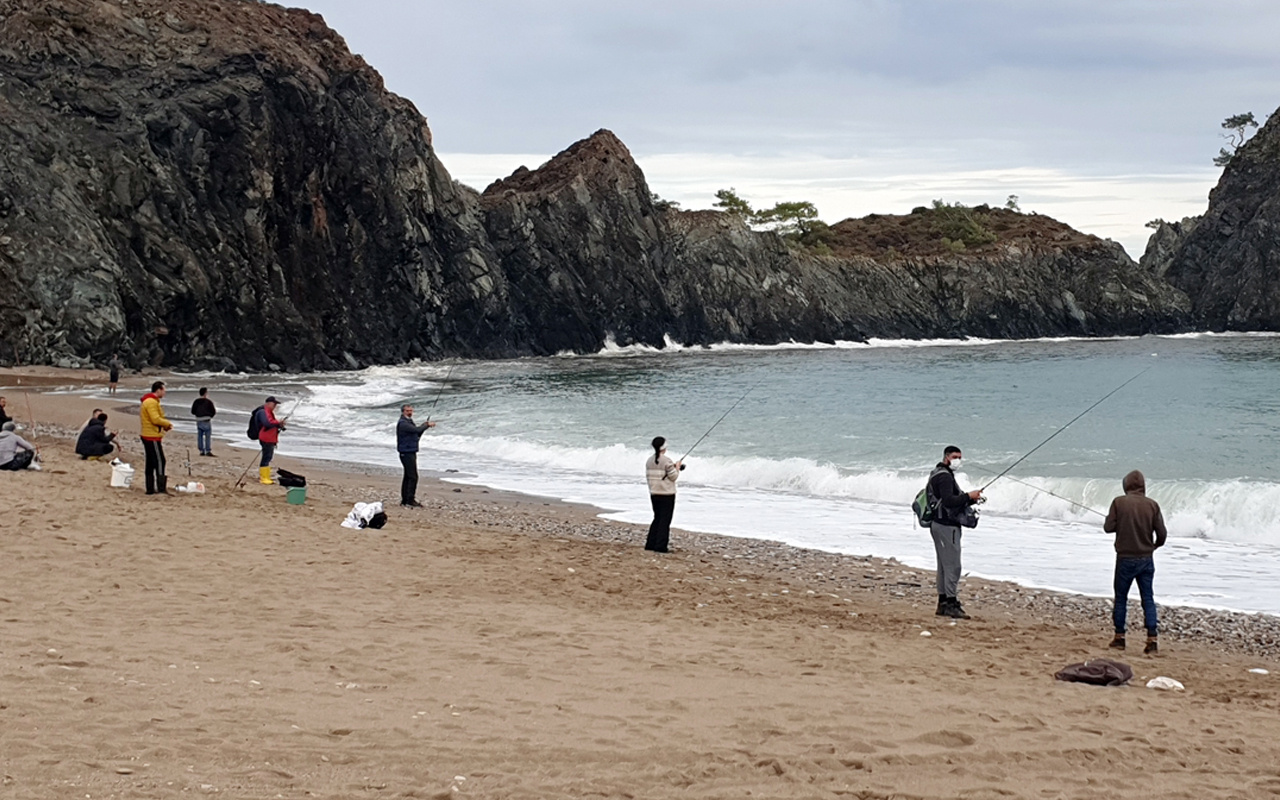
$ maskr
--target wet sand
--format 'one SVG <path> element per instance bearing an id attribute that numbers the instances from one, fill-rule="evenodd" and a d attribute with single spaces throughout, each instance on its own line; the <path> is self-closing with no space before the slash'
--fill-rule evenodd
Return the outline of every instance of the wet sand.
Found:
<path id="1" fill-rule="evenodd" d="M 110 489 L 108 464 L 77 460 L 66 437 L 94 404 L 74 395 L 32 395 L 45 471 L 1 474 L 3 564 L 0 569 L 0 796 L 31 798 L 305 797 L 1124 798 L 1270 797 L 1280 795 L 1280 666 L 1251 618 L 1202 612 L 1200 625 L 1244 625 L 1245 640 L 1169 636 L 1157 658 L 1106 650 L 1108 620 L 1084 600 L 969 579 L 964 588 L 975 619 L 954 624 L 933 616 L 932 575 L 891 562 L 816 554 L 768 543 L 675 532 L 668 557 L 644 552 L 642 528 L 597 520 L 591 509 L 424 479 L 421 510 L 389 506 L 390 524 L 382 531 L 353 531 L 338 525 L 354 501 L 396 497 L 397 476 L 280 460 L 311 480 L 306 505 L 289 506 L 280 487 L 233 484 L 249 453 L 192 463 L 206 495 L 143 496 L 135 417 L 139 380 L 132 377 L 110 413 L 139 472 L 131 490 Z M 1056 682 L 1052 673 L 1074 660 L 1117 655 L 1136 672 L 1132 687 L 1108 689 Z M 1186 692 L 1166 693 L 1142 688 L 1156 674 L 1183 681 Z M 37 375 L 0 369 L 0 386 L 35 385 Z M 171 485 L 187 478 L 177 457 L 180 436 L 170 443 Z M 84 376 L 49 371 L 42 387 L 72 384 Z"/>

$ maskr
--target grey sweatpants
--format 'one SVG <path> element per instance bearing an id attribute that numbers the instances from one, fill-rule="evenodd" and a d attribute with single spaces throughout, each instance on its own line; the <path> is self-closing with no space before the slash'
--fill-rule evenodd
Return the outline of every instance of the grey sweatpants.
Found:
<path id="1" fill-rule="evenodd" d="M 961 530 L 959 526 L 946 525 L 932 521 L 930 528 L 935 547 L 937 559 L 937 591 L 939 595 L 956 598 L 961 574 Z"/>

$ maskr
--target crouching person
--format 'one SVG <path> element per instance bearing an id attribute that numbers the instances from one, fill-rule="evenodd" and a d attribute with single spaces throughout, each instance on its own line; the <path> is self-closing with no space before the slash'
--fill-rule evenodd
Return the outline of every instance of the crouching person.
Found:
<path id="1" fill-rule="evenodd" d="M 104 413 L 100 413 L 90 421 L 82 431 L 76 443 L 75 452 L 83 459 L 97 459 L 110 454 L 115 450 L 115 445 L 111 443 L 116 438 L 116 434 L 107 431 L 105 427 L 108 415 Z"/>
<path id="2" fill-rule="evenodd" d="M 39 469 L 35 461 L 36 447 L 16 433 L 16 424 L 12 421 L 6 421 L 0 428 L 0 470 L 9 471 L 16 471 L 30 468 Z"/>

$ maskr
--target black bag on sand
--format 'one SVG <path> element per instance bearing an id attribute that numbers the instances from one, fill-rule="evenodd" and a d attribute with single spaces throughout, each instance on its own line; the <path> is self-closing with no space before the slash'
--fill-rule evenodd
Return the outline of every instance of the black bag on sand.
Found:
<path id="1" fill-rule="evenodd" d="M 379 512 L 374 514 L 367 523 L 367 527 L 376 529 L 380 529 L 384 527 L 388 519 L 386 512 Z"/>
<path id="2" fill-rule="evenodd" d="M 277 469 L 277 481 L 280 486 L 285 487 L 306 487 L 306 480 L 304 476 L 282 469 Z"/>
<path id="3" fill-rule="evenodd" d="M 1119 686 L 1127 684 L 1133 678 L 1133 671 L 1127 664 L 1104 658 L 1099 658 L 1084 662 L 1068 665 L 1054 675 L 1057 680 L 1108 686 Z"/>

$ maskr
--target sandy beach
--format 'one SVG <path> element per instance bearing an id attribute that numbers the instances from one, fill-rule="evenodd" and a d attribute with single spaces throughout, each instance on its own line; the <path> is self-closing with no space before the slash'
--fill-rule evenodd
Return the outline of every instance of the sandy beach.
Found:
<path id="1" fill-rule="evenodd" d="M 280 462 L 310 478 L 306 505 L 288 505 L 279 486 L 233 486 L 250 453 L 237 450 L 190 466 L 206 495 L 144 496 L 135 412 L 143 378 L 131 376 L 107 411 L 139 473 L 132 489 L 111 489 L 108 464 L 79 461 L 68 437 L 95 404 L 76 395 L 34 392 L 85 381 L 85 373 L 0 369 L 11 414 L 30 424 L 24 391 L 29 389 L 44 471 L 1 474 L 3 560 L 0 572 L 0 796 L 20 798 L 163 798 L 211 795 L 240 798 L 675 798 L 1251 798 L 1280 796 L 1280 678 L 1274 618 L 1166 608 L 1160 655 L 1142 656 L 1140 635 L 1124 655 L 1109 651 L 1109 603 L 970 579 L 963 590 L 974 619 L 954 624 L 933 615 L 932 574 L 887 561 L 798 551 L 771 543 L 675 532 L 670 556 L 644 552 L 642 528 L 598 520 L 591 509 L 425 479 L 416 511 L 389 505 L 389 524 L 378 532 L 338 526 L 354 501 L 395 498 L 396 476 L 288 460 L 287 437 Z M 1103 688 L 1054 681 L 1058 668 L 1093 657 L 1118 657 L 1135 670 L 1131 687 Z M 1144 689 L 1147 679 L 1163 674 L 1183 682 L 1185 693 Z M 186 468 L 175 436 L 170 455 L 171 484 L 187 480 Z"/>

